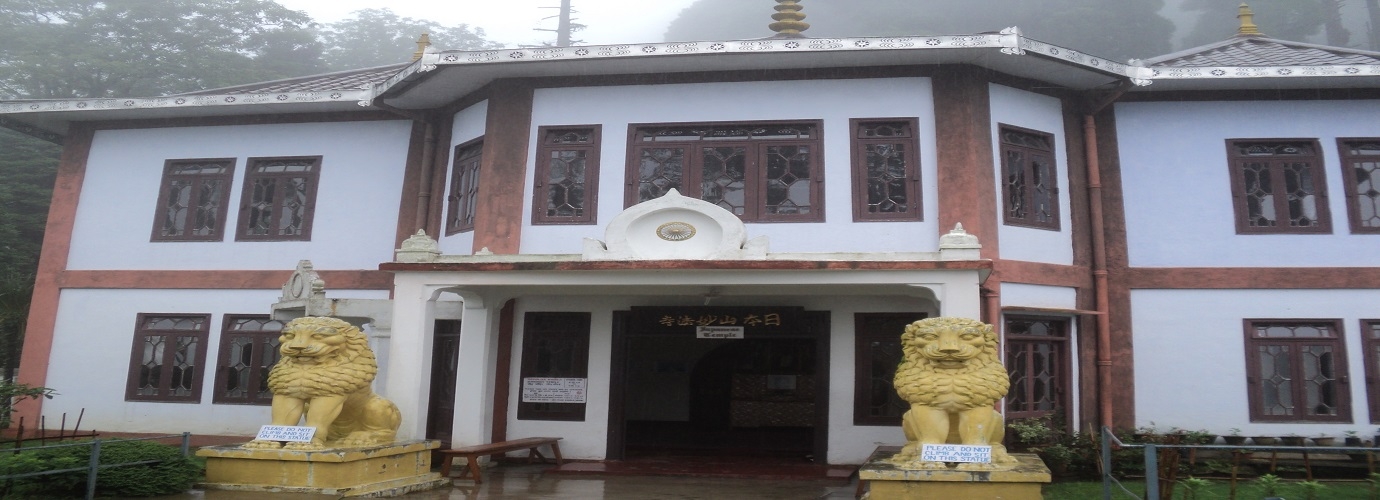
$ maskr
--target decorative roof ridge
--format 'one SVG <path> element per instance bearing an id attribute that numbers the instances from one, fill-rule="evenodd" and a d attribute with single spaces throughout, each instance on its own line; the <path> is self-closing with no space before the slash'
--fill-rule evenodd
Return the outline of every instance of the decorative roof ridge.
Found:
<path id="1" fill-rule="evenodd" d="M 405 69 L 412 61 L 400 63 L 394 63 L 385 65 L 334 71 L 330 72 L 242 84 L 166 95 L 161 97 L 230 94 L 242 89 L 251 89 L 267 87 L 271 85 L 314 80 L 329 77 L 378 72 L 392 69 L 398 71 Z"/>
<path id="2" fill-rule="evenodd" d="M 1275 43 L 1293 48 L 1322 50 L 1348 54 L 1369 56 L 1380 59 L 1380 52 L 1345 47 L 1341 47 L 1273 38 L 1263 35 L 1234 35 L 1233 37 L 1220 41 L 1190 48 L 1140 61 L 1146 66 L 1152 66 L 1167 61 L 1203 53 L 1237 44 L 1250 43 Z"/>

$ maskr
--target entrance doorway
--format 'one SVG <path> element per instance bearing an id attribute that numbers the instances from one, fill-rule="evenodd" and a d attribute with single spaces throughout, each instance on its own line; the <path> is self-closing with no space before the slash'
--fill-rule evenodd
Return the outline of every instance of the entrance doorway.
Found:
<path id="1" fill-rule="evenodd" d="M 442 441 L 442 449 L 449 449 L 451 439 L 455 406 L 455 397 L 461 321 L 457 320 L 436 320 L 433 344 L 433 353 L 426 429 L 425 438 Z"/>
<path id="2" fill-rule="evenodd" d="M 828 378 L 827 312 L 809 312 L 797 309 L 787 313 L 775 328 L 745 326 L 737 330 L 730 328 L 728 338 L 717 338 L 691 325 L 666 325 L 659 320 L 649 323 L 646 310 L 616 315 L 615 323 L 608 459 L 632 459 L 676 455 L 752 457 L 806 461 L 817 456 L 822 463 L 827 444 Z M 741 308 L 704 308 L 678 308 L 676 318 L 742 318 L 754 314 Z M 653 318 L 667 316 L 667 312 L 653 311 Z"/>

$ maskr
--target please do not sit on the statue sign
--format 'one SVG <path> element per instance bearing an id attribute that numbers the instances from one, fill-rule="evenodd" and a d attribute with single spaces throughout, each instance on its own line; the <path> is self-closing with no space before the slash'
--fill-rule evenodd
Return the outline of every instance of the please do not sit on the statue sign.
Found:
<path id="1" fill-rule="evenodd" d="M 293 442 L 311 442 L 317 429 L 309 426 L 291 426 L 263 425 L 255 439 L 259 440 Z"/>
<path id="2" fill-rule="evenodd" d="M 931 444 L 922 445 L 920 460 L 925 461 L 971 463 L 992 463 L 992 447 L 984 445 Z"/>

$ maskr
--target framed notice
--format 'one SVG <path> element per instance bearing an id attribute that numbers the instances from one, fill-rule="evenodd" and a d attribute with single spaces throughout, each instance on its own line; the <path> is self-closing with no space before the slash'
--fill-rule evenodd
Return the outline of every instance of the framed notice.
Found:
<path id="1" fill-rule="evenodd" d="M 521 402 L 526 403 L 586 403 L 587 378 L 579 378 L 528 377 L 522 379 L 522 391 Z"/>

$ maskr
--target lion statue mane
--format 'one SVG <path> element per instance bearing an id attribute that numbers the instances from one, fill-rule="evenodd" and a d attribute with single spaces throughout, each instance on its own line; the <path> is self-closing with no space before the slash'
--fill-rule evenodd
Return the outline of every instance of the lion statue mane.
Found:
<path id="1" fill-rule="evenodd" d="M 897 369 L 893 383 L 899 395 L 911 405 L 901 423 L 908 443 L 891 461 L 906 469 L 947 469 L 946 463 L 920 460 L 921 447 L 926 444 L 988 445 L 992 447 L 992 463 L 960 463 L 957 468 L 968 470 L 982 470 L 1016 462 L 1002 444 L 1004 433 L 1004 418 L 992 406 L 1008 392 L 1010 379 L 997 354 L 997 338 L 992 326 L 973 319 L 940 317 L 922 320 L 907 325 L 901 338 L 903 359 Z"/>
<path id="2" fill-rule="evenodd" d="M 378 369 L 373 351 L 369 348 L 365 334 L 358 328 L 343 320 L 326 317 L 302 317 L 290 321 L 281 332 L 279 349 L 281 358 L 268 375 L 268 386 L 272 393 L 272 425 L 295 426 L 305 417 L 305 425 L 317 428 L 312 442 L 290 442 L 285 445 L 277 441 L 254 440 L 242 445 L 247 448 L 278 448 L 302 450 L 318 450 L 328 447 L 354 447 L 391 443 L 402 420 L 396 404 L 373 393 L 371 386 Z"/>

